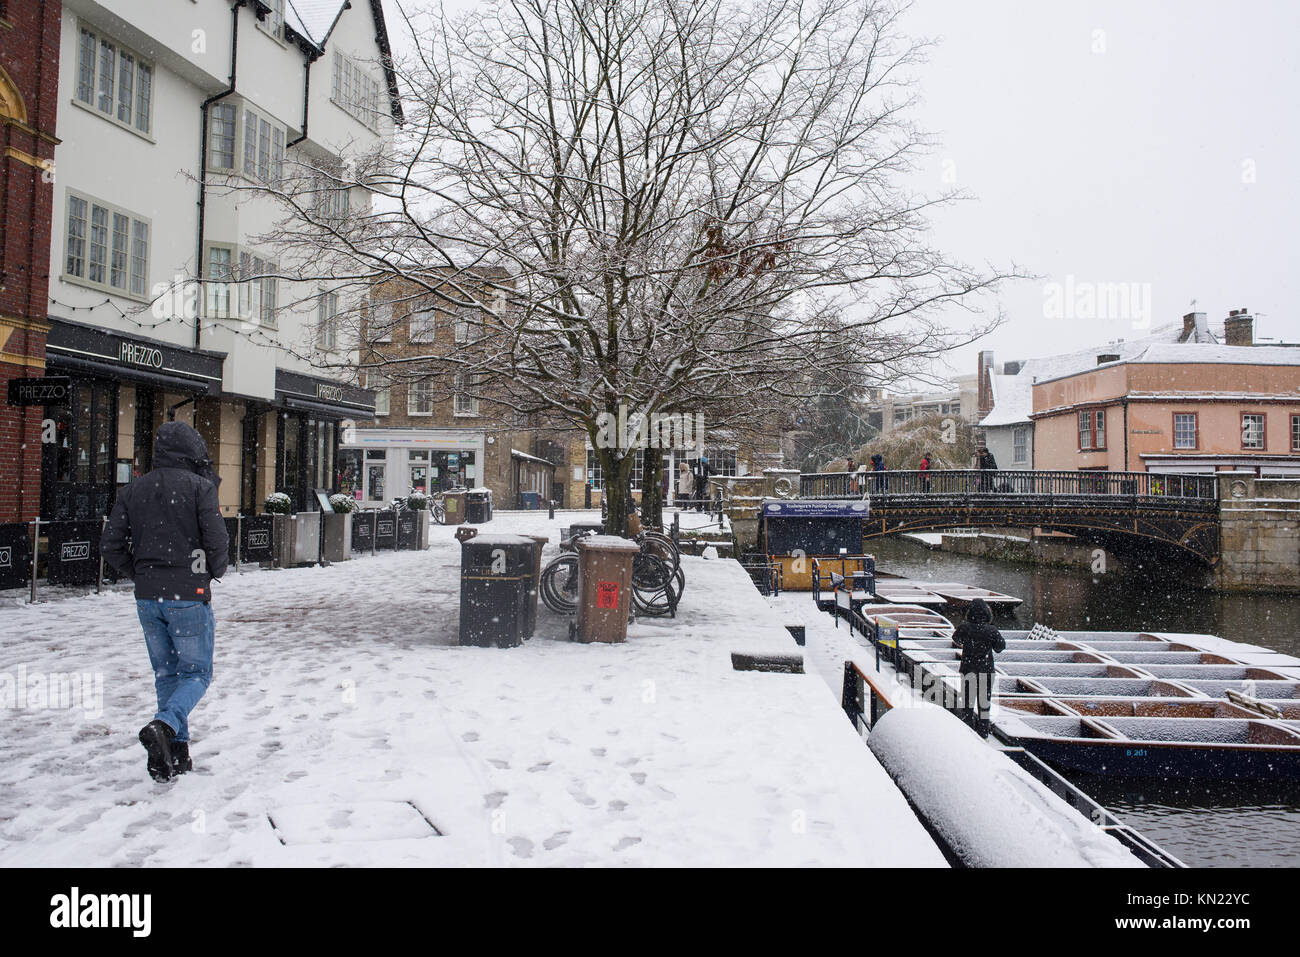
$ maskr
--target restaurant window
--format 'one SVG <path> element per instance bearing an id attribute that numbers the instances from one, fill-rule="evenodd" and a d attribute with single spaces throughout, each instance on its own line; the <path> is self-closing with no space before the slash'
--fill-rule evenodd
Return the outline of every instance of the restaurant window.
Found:
<path id="1" fill-rule="evenodd" d="M 1243 413 L 1242 418 L 1242 438 L 1241 447 L 1245 450 L 1261 450 L 1265 448 L 1265 418 L 1263 413 Z"/>
<path id="2" fill-rule="evenodd" d="M 74 383 L 69 406 L 50 410 L 55 424 L 55 441 L 45 445 L 43 473 L 46 482 L 42 510 L 47 517 L 54 519 L 86 519 L 97 518 L 107 513 L 112 503 L 117 444 L 117 384 L 102 380 L 78 380 Z"/>
<path id="3" fill-rule="evenodd" d="M 1198 445 L 1198 425 L 1196 413 L 1175 413 L 1174 418 L 1174 449 L 1196 449 Z"/>

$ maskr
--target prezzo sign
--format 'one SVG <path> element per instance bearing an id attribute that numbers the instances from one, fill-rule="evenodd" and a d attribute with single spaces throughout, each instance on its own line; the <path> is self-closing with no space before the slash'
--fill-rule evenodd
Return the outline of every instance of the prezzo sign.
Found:
<path id="1" fill-rule="evenodd" d="M 318 398 L 328 401 L 343 401 L 344 397 L 342 386 L 322 384 L 318 383 L 316 387 L 316 394 Z"/>
<path id="2" fill-rule="evenodd" d="M 60 554 L 60 560 L 64 562 L 89 560 L 91 556 L 91 543 L 87 541 L 70 541 L 61 543 Z"/>
<path id="3" fill-rule="evenodd" d="M 161 369 L 163 365 L 163 355 L 161 349 L 127 341 L 123 341 L 120 345 L 118 357 L 121 362 L 128 364 Z"/>
<path id="4" fill-rule="evenodd" d="M 14 406 L 63 405 L 69 404 L 71 391 L 71 377 L 44 377 L 35 378 L 11 379 L 8 384 L 8 404 Z"/>
<path id="5" fill-rule="evenodd" d="M 0 546 L 0 569 L 13 569 L 13 555 L 11 546 Z"/>
<path id="6" fill-rule="evenodd" d="M 264 548 L 270 546 L 270 534 L 268 530 L 264 529 L 252 529 L 248 532 L 247 539 L 247 546 L 250 548 Z"/>

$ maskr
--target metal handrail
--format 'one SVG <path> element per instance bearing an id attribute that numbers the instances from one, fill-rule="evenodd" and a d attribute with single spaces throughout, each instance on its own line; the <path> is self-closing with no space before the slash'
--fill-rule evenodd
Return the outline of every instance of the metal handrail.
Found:
<path id="1" fill-rule="evenodd" d="M 946 469 L 866 472 L 809 473 L 800 476 L 800 497 L 806 499 L 890 498 L 900 496 L 1031 498 L 1082 497 L 1094 498 L 1172 500 L 1218 503 L 1218 481 L 1211 475 L 1103 471 Z"/>

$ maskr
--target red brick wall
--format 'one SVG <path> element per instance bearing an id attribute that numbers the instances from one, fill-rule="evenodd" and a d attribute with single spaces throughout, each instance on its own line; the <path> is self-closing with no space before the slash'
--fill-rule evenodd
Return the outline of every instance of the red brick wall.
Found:
<path id="1" fill-rule="evenodd" d="M 0 0 L 0 81 L 7 106 L 0 113 L 0 167 L 0 404 L 0 474 L 0 522 L 31 519 L 39 510 L 41 409 L 7 406 L 7 384 L 10 379 L 42 375 L 44 364 L 54 177 L 55 122 L 57 102 L 61 0 Z"/>

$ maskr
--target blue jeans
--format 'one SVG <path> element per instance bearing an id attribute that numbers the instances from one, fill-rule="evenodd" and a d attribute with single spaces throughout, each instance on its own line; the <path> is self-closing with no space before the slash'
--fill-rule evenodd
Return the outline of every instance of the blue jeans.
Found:
<path id="1" fill-rule="evenodd" d="M 137 609 L 155 676 L 158 710 L 154 717 L 174 729 L 176 742 L 189 742 L 188 716 L 201 699 L 212 679 L 215 629 L 214 618 L 210 603 L 193 601 L 163 600 L 137 600 Z"/>

